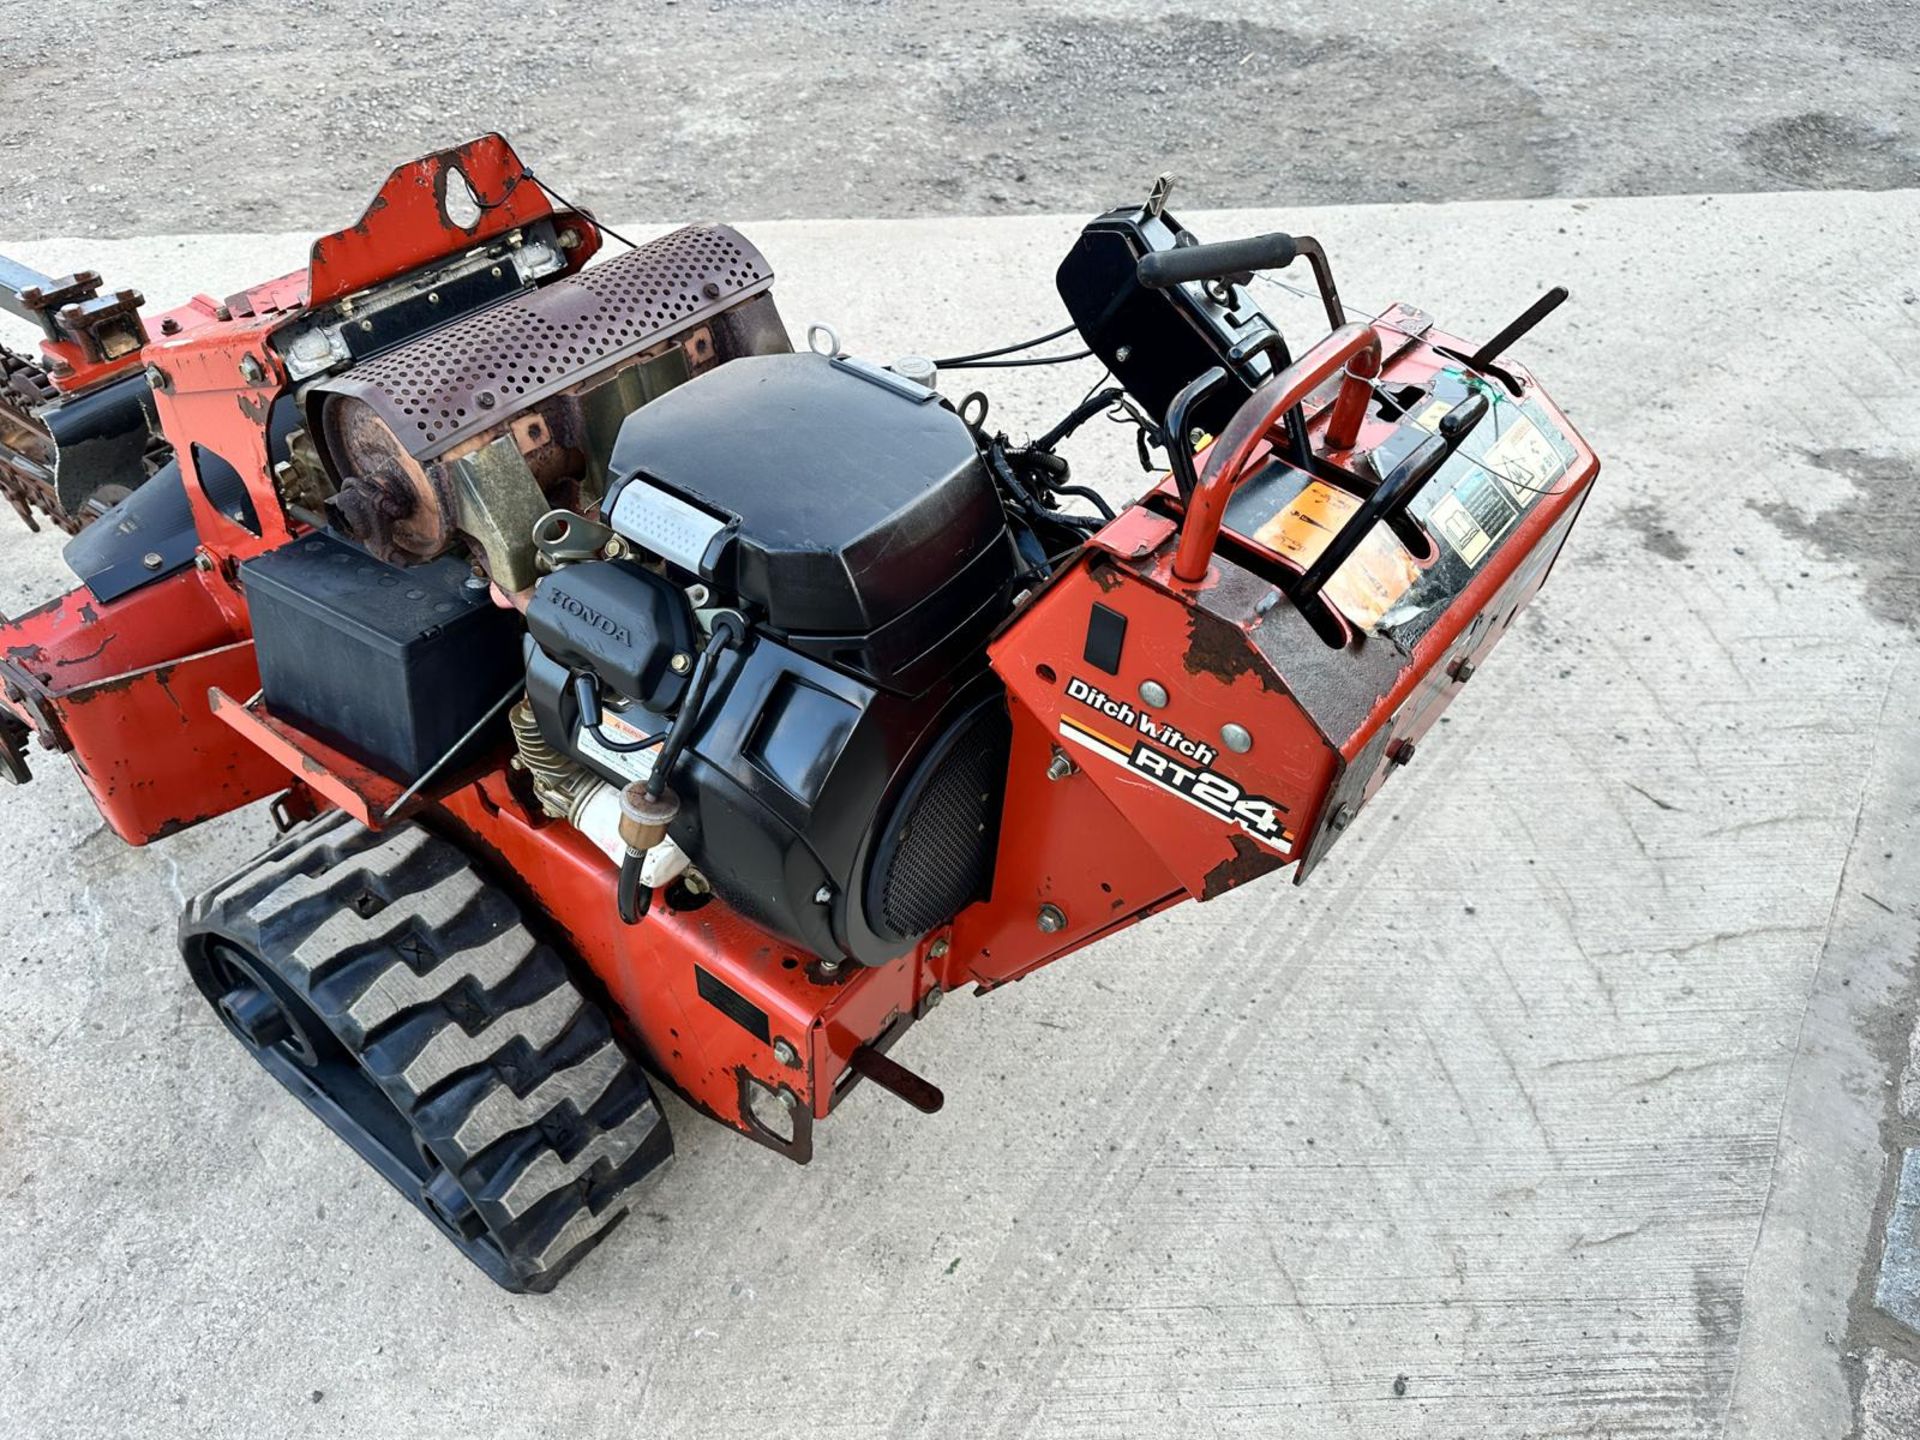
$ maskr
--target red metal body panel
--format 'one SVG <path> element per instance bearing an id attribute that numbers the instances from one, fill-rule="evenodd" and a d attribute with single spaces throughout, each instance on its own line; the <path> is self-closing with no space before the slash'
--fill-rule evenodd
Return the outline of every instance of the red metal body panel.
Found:
<path id="1" fill-rule="evenodd" d="M 483 243 L 555 213 L 549 199 L 502 136 L 490 134 L 460 146 L 423 157 L 393 171 L 358 222 L 344 230 L 316 240 L 310 255 L 306 304 L 315 308 Z M 448 189 L 463 176 L 479 211 L 471 226 L 460 225 L 449 212 Z M 575 264 L 586 262 L 598 245 L 598 227 L 582 225 Z"/>
<path id="2" fill-rule="evenodd" d="M 6 648 L 0 666 L 6 704 L 39 733 L 43 747 L 68 754 L 111 828 L 131 844 L 145 843 L 285 788 L 286 772 L 213 718 L 206 696 L 211 685 L 250 694 L 259 686 L 251 638 L 230 624 L 198 571 L 189 569 L 107 605 L 95 604 L 85 590 L 77 590 L 0 627 Z"/>
<path id="3" fill-rule="evenodd" d="M 964 911 L 953 921 L 951 949 L 939 968 L 942 989 L 972 983 L 989 988 L 1014 979 L 1184 897 L 1185 891 L 1167 863 L 1102 788 L 1076 774 L 1051 782 L 1047 772 L 1059 743 L 1035 715 L 1016 705 L 1006 804 L 1002 818 L 991 898 Z M 1040 931 L 1036 918 L 1048 904 L 1059 910 L 1064 928 L 1052 933 Z"/>
<path id="4" fill-rule="evenodd" d="M 639 926 L 621 925 L 612 902 L 615 868 L 605 855 L 578 831 L 521 800 L 504 770 L 489 774 L 441 799 L 438 820 L 494 864 L 498 878 L 523 890 L 599 977 L 663 1077 L 702 1112 L 798 1160 L 810 1155 L 812 1118 L 824 1117 L 849 1086 L 843 1079 L 852 1051 L 910 1020 L 930 983 L 923 959 L 936 937 L 891 964 L 864 970 L 849 963 L 830 970 L 746 921 L 717 898 L 685 911 L 659 902 Z M 793 1134 L 784 1138 L 755 1119 L 748 1108 L 748 1082 L 794 1096 Z M 701 969 L 765 1016 L 767 1034 L 761 1037 L 699 995 Z M 794 1046 L 797 1064 L 782 1065 L 772 1047 L 782 1039 Z"/>

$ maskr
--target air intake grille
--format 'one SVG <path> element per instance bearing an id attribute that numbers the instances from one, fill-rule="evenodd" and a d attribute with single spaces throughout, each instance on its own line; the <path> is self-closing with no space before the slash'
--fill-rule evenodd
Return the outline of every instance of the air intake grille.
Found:
<path id="1" fill-rule="evenodd" d="M 868 922 L 878 934 L 894 940 L 917 939 L 984 894 L 990 880 L 1011 740 L 1011 726 L 1002 700 L 996 696 L 960 718 L 934 746 L 904 791 L 873 855 L 867 889 Z"/>

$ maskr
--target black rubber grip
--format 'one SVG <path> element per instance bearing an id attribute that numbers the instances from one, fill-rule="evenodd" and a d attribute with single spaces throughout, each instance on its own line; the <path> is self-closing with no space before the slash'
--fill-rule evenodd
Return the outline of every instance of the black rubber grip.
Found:
<path id="1" fill-rule="evenodd" d="M 1165 288 L 1175 284 L 1244 275 L 1257 270 L 1285 268 L 1296 257 L 1295 239 L 1287 233 L 1276 232 L 1247 238 L 1153 252 L 1138 260 L 1137 280 L 1148 288 Z"/>

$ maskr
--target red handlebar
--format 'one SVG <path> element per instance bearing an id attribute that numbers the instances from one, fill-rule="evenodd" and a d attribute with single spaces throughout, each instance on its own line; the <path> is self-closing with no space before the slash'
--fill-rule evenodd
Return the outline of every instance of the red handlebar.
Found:
<path id="1" fill-rule="evenodd" d="M 1341 391 L 1365 389 L 1368 377 L 1378 373 L 1381 354 L 1380 339 L 1368 325 L 1351 323 L 1339 327 L 1286 369 L 1262 383 L 1236 413 L 1211 448 L 1206 467 L 1196 487 L 1181 530 L 1173 570 L 1175 579 L 1192 585 L 1204 579 L 1228 503 L 1255 449 L 1284 417 L 1310 393 L 1361 356 Z M 1335 406 L 1357 421 L 1353 401 L 1343 407 L 1337 401 Z"/>

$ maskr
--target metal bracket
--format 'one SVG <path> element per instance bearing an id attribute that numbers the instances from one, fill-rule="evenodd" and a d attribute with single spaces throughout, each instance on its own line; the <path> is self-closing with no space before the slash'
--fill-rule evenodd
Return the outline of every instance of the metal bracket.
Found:
<path id="1" fill-rule="evenodd" d="M 1150 219 L 1159 218 L 1163 213 L 1167 202 L 1178 178 L 1173 172 L 1162 172 L 1154 181 L 1143 209 L 1145 217 Z"/>

